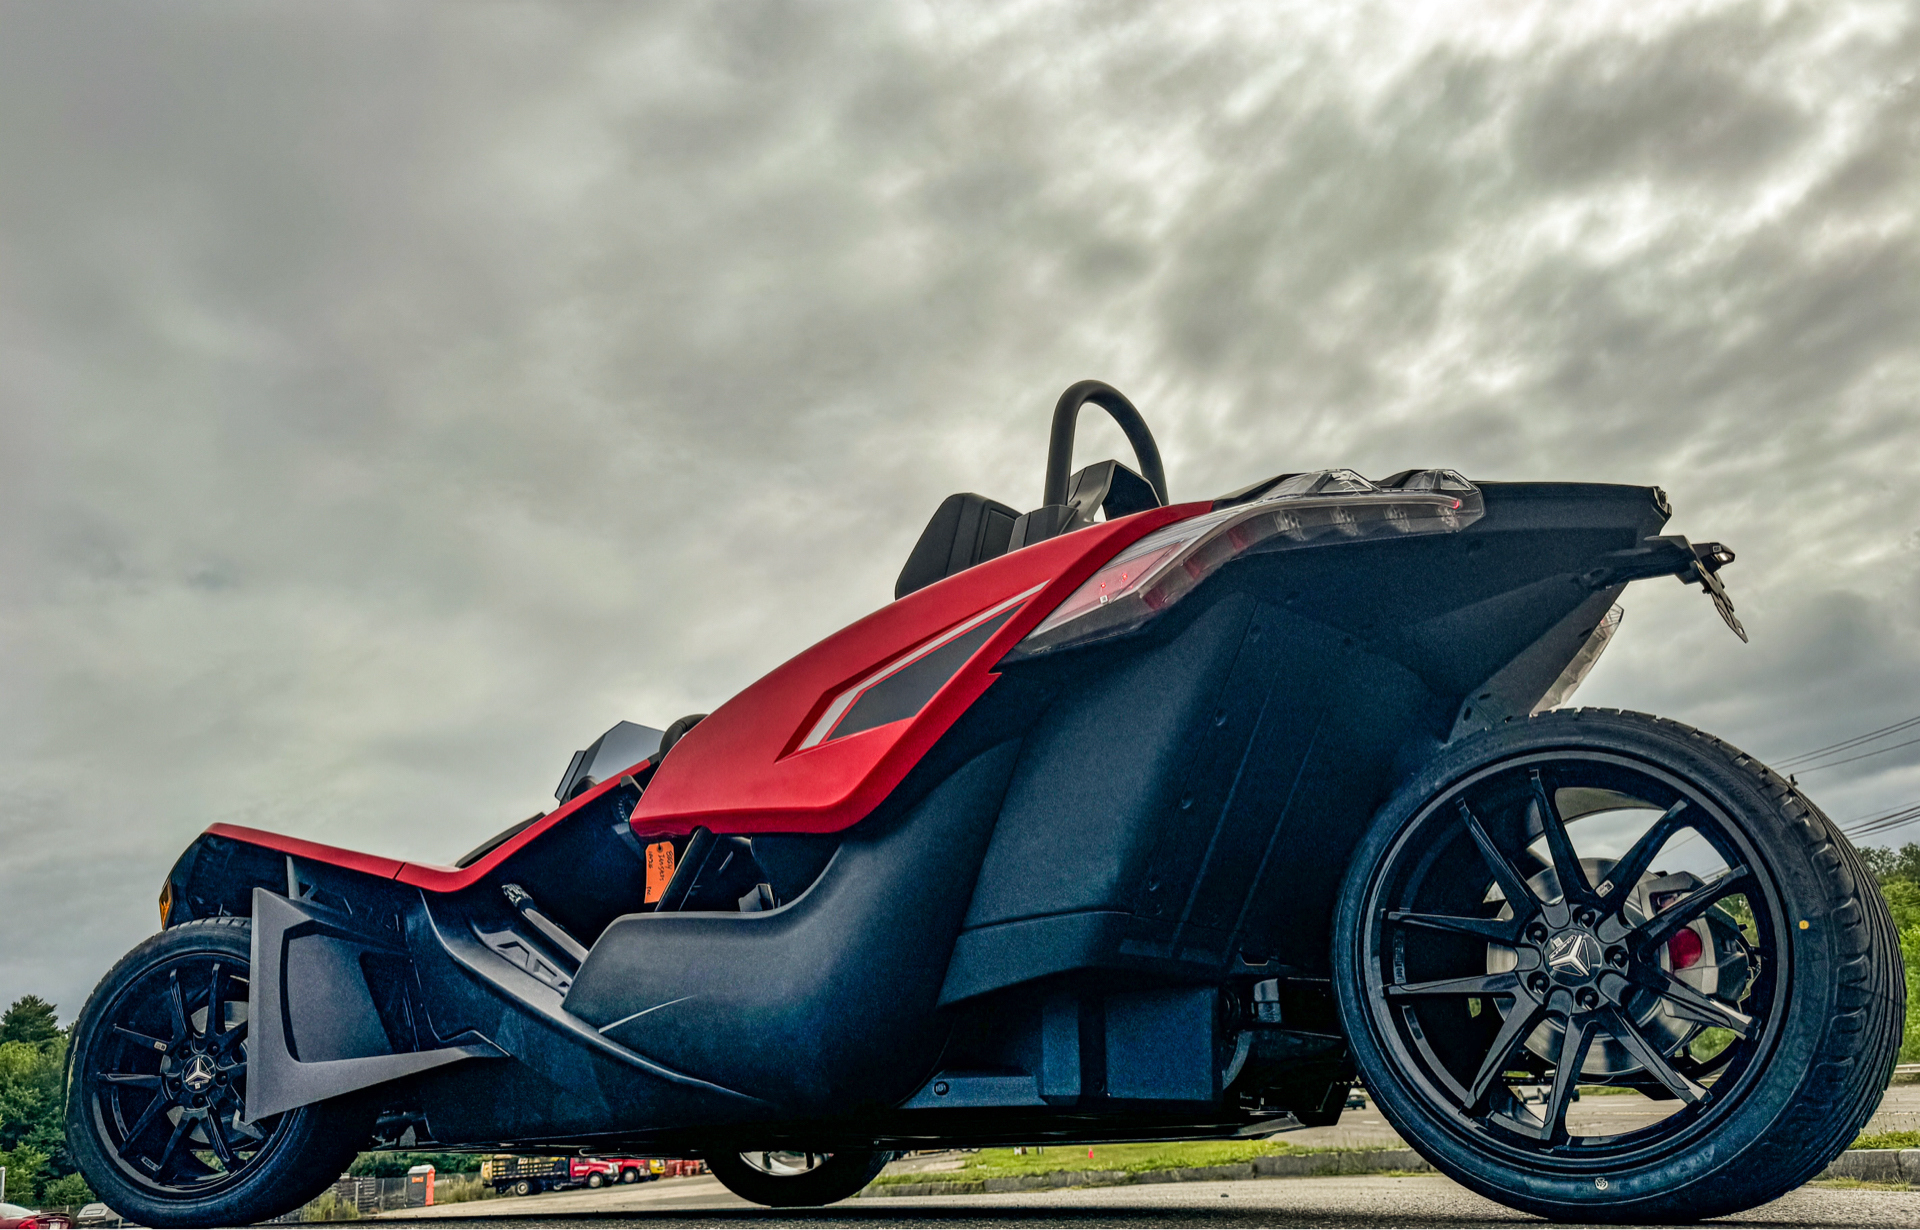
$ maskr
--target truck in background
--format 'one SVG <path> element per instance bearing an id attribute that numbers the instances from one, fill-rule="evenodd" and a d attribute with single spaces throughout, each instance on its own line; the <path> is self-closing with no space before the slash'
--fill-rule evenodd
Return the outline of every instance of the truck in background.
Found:
<path id="1" fill-rule="evenodd" d="M 481 1180 L 500 1193 L 525 1196 L 547 1191 L 602 1187 L 615 1183 L 633 1183 L 656 1178 L 666 1172 L 665 1158 L 535 1157 L 501 1154 L 483 1159 L 481 1166 Z"/>

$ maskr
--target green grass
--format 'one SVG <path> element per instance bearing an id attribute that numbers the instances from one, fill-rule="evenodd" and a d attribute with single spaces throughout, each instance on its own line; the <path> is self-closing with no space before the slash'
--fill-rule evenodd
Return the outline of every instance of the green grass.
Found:
<path id="1" fill-rule="evenodd" d="M 1146 1142 L 1092 1146 L 1090 1159 L 1088 1146 L 1057 1145 L 1047 1147 L 1044 1153 L 1015 1154 L 1011 1148 L 985 1149 L 971 1156 L 959 1170 L 885 1175 L 875 1181 L 881 1185 L 975 1181 L 1067 1171 L 1092 1170 L 1138 1173 L 1181 1168 L 1233 1165 L 1265 1156 L 1341 1151 L 1332 1149 L 1305 1148 L 1276 1141 L 1208 1141 L 1200 1142 Z"/>
<path id="2" fill-rule="evenodd" d="M 1856 1149 L 1907 1149 L 1920 1148 L 1920 1130 L 1907 1130 L 1869 1134 L 1861 1134 L 1850 1147 Z"/>

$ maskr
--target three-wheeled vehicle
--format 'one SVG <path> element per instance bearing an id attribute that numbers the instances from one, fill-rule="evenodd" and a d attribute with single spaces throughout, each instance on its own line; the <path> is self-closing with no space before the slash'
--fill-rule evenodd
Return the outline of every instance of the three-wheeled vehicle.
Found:
<path id="1" fill-rule="evenodd" d="M 894 601 L 790 660 L 712 712 L 656 730 L 624 722 L 572 759 L 553 809 L 515 825 L 448 867 L 417 864 L 219 823 L 194 841 L 165 880 L 159 932 L 108 973 L 76 1023 L 69 1090 L 68 1145 L 94 1191 L 149 1226 L 247 1224 L 298 1206 L 364 1147 L 699 1157 L 735 1192 L 766 1205 L 824 1204 L 858 1192 L 896 1150 L 1014 1143 L 1253 1138 L 1338 1118 L 1357 1075 L 1393 1125 L 1442 1172 L 1512 1207 L 1565 1219 L 1684 1220 L 1742 1210 L 1808 1179 L 1850 1141 L 1876 1105 L 1899 1045 L 1905 988 L 1888 912 L 1847 841 L 1793 785 L 1725 742 L 1659 717 L 1561 707 L 1618 628 L 1625 586 L 1660 576 L 1700 585 L 1744 640 L 1719 574 L 1732 552 L 1663 533 L 1669 504 L 1655 487 L 1469 480 L 1448 469 L 1282 473 L 1213 499 L 1175 504 L 1146 423 L 1109 385 L 1084 381 L 1057 403 L 1041 505 L 1027 512 L 969 493 L 942 502 L 901 572 Z M 1069 473 L 1075 421 L 1086 403 L 1110 411 L 1135 447 L 1139 469 L 1106 460 Z M 1645 1123 L 1584 1117 L 1579 1086 L 1628 1088 L 1653 1100 Z"/>

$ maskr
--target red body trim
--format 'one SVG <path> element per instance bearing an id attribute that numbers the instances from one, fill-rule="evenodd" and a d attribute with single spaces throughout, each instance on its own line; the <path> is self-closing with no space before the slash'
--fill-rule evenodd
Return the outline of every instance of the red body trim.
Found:
<path id="1" fill-rule="evenodd" d="M 1115 552 L 1163 525 L 1205 512 L 1211 506 L 1198 503 L 1154 510 L 1087 528 L 989 561 L 902 598 L 806 650 L 728 701 L 681 739 L 650 782 L 631 820 L 636 831 L 646 834 L 686 834 L 699 824 L 727 833 L 840 831 L 864 819 L 997 677 L 990 667 Z M 1036 586 L 1043 586 L 913 717 L 792 752 L 833 698 L 889 662 L 962 621 Z M 458 892 L 481 881 L 519 850 L 619 783 L 617 774 L 531 824 L 467 868 L 411 863 L 236 825 L 213 824 L 207 833 L 439 893 Z"/>
<path id="2" fill-rule="evenodd" d="M 652 779 L 631 820 L 637 834 L 685 834 L 698 824 L 729 834 L 840 831 L 865 818 L 994 680 L 991 666 L 1116 551 L 1166 524 L 1208 511 L 1210 504 L 1196 503 L 1158 509 L 1083 529 L 980 564 L 898 600 L 801 653 L 731 699 L 684 736 Z M 912 717 L 790 753 L 834 697 L 897 657 L 960 622 L 1037 585 L 1045 585 Z"/>
<path id="3" fill-rule="evenodd" d="M 205 832 L 209 834 L 276 851 L 301 859 L 340 867 L 385 879 L 395 878 L 405 864 L 398 860 L 344 849 L 272 832 L 223 823 L 214 823 Z"/>
<path id="4" fill-rule="evenodd" d="M 223 823 L 211 824 L 206 833 L 289 854 L 298 859 L 335 866 L 384 879 L 391 879 L 435 893 L 455 893 L 481 881 L 513 854 L 587 804 L 617 786 L 621 775 L 640 773 L 651 762 L 645 760 L 615 775 L 531 824 L 469 866 L 459 868 L 430 864 L 412 863 L 349 850 L 276 833 Z"/>

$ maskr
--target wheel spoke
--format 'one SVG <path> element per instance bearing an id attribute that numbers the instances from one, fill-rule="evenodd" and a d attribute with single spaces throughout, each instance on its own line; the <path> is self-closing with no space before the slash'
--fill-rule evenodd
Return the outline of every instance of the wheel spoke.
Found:
<path id="1" fill-rule="evenodd" d="M 247 1021 L 243 1020 L 235 1024 L 232 1030 L 228 1031 L 219 1038 L 219 1044 L 223 1049 L 228 1048 L 245 1039 L 247 1035 Z"/>
<path id="2" fill-rule="evenodd" d="M 1517 917 L 1521 916 L 1541 904 L 1527 882 L 1497 846 L 1468 806 L 1463 800 L 1458 807 L 1464 823 Z"/>
<path id="3" fill-rule="evenodd" d="M 165 1054 L 170 1048 L 170 1043 L 135 1031 L 119 1024 L 112 1026 L 114 1032 L 134 1042 L 144 1048 Z"/>
<path id="4" fill-rule="evenodd" d="M 1544 1132 L 1542 1139 L 1555 1143 L 1566 1140 L 1565 1117 L 1592 1039 L 1595 1023 L 1593 1017 L 1578 1013 L 1569 1019 L 1563 1037 L 1547 1105 L 1543 1110 Z"/>
<path id="5" fill-rule="evenodd" d="M 1671 903 L 1630 933 L 1644 953 L 1656 948 L 1718 901 L 1734 893 L 1751 874 L 1748 866 L 1741 864 L 1729 868 L 1713 879 L 1692 890 Z"/>
<path id="6" fill-rule="evenodd" d="M 205 1120 L 209 1138 L 213 1151 L 225 1169 L 230 1172 L 237 1168 L 239 1160 L 222 1128 L 219 1113 L 210 1113 Z"/>
<path id="7" fill-rule="evenodd" d="M 1678 827 L 1689 801 L 1682 799 L 1664 812 L 1611 870 L 1606 879 L 1594 890 L 1597 896 L 1604 899 L 1617 889 L 1631 890 L 1647 872 L 1655 858 Z"/>
<path id="8" fill-rule="evenodd" d="M 1530 774 L 1533 796 L 1531 807 L 1539 819 L 1549 850 L 1563 900 L 1570 903 L 1590 901 L 1594 897 L 1560 812 L 1537 769 Z"/>
<path id="9" fill-rule="evenodd" d="M 1728 1029 L 1743 1039 L 1751 1038 L 1757 1024 L 1753 1017 L 1703 993 L 1663 969 L 1639 972 L 1633 979 L 1636 984 L 1660 996 L 1676 1006 L 1687 1016 L 1702 1023 Z"/>
<path id="10" fill-rule="evenodd" d="M 172 1016 L 174 1031 L 174 1042 L 183 1041 L 192 1034 L 185 1007 L 184 998 L 177 969 L 169 972 L 168 1004 Z"/>
<path id="11" fill-rule="evenodd" d="M 118 1147 L 118 1152 L 123 1158 L 128 1157 L 137 1140 L 163 1111 L 173 1104 L 172 1099 L 156 1094 L 129 1129 Z"/>
<path id="12" fill-rule="evenodd" d="M 192 1120 L 184 1113 L 176 1123 L 166 1145 L 154 1163 L 156 1176 L 165 1170 L 188 1131 Z"/>
<path id="13" fill-rule="evenodd" d="M 222 970 L 222 963 L 212 962 L 208 991 L 206 1023 L 202 1031 L 202 1036 L 210 1039 L 218 1036 L 221 1031 L 222 1019 L 222 1004 L 219 993 Z"/>
<path id="14" fill-rule="evenodd" d="M 1482 1105 L 1491 1088 L 1505 1070 L 1514 1052 L 1545 1016 L 1544 1004 L 1517 996 L 1514 1005 L 1506 1017 L 1478 1071 L 1468 1089 L 1467 1107 L 1469 1111 Z"/>
<path id="15" fill-rule="evenodd" d="M 1517 918 L 1504 919 L 1432 914 L 1406 911 L 1385 911 L 1385 921 L 1402 925 L 1467 935 L 1510 945 L 1518 940 L 1522 931 L 1522 922 Z"/>
<path id="16" fill-rule="evenodd" d="M 1612 1008 L 1605 1014 L 1604 1023 L 1609 1033 L 1657 1080 L 1678 1098 L 1689 1104 L 1698 1103 L 1707 1097 L 1707 1090 L 1675 1069 L 1661 1052 L 1643 1037 L 1629 1015 L 1617 1008 Z"/>
<path id="17" fill-rule="evenodd" d="M 1519 991 L 1520 981 L 1516 971 L 1502 972 L 1415 983 L 1389 984 L 1385 989 L 1389 996 L 1487 995 L 1514 995 Z"/>
<path id="18" fill-rule="evenodd" d="M 161 1077 L 157 1074 L 123 1073 L 106 1073 L 102 1078 L 106 1083 L 123 1087 L 151 1088 L 158 1089 L 161 1085 Z"/>

